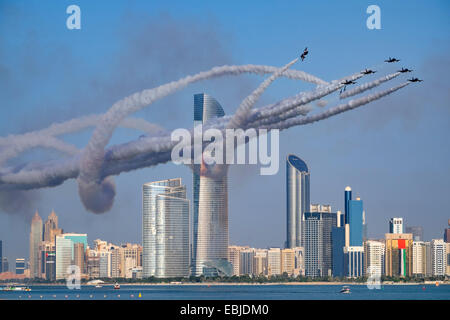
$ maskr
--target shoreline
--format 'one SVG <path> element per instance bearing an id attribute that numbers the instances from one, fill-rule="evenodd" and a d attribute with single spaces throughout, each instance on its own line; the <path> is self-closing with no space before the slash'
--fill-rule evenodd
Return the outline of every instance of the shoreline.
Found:
<path id="1" fill-rule="evenodd" d="M 284 286 L 297 285 L 314 286 L 312 285 L 330 286 L 334 285 L 341 286 L 347 285 L 360 286 L 366 286 L 368 283 L 340 282 L 284 282 L 262 283 L 231 283 L 217 282 L 204 282 L 200 283 L 120 283 L 121 286 L 191 286 L 267 286 L 282 285 Z M 63 283 L 14 283 L 15 285 L 20 286 L 67 286 Z M 435 286 L 436 282 L 418 283 L 414 282 L 396 283 L 390 282 L 382 282 L 381 285 L 431 285 Z M 95 285 L 88 284 L 85 283 L 80 285 L 83 287 L 95 287 Z M 113 286 L 115 283 L 103 283 L 102 286 L 104 287 Z M 450 282 L 438 282 L 439 285 L 450 285 Z M 0 287 L 6 286 L 9 284 L 5 283 L 6 284 L 0 284 Z"/>

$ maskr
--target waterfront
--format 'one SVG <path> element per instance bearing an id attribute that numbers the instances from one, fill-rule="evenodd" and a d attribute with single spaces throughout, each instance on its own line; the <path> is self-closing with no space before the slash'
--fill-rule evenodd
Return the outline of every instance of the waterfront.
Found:
<path id="1" fill-rule="evenodd" d="M 450 300 L 450 285 L 417 285 L 413 284 L 405 285 L 382 285 L 380 289 L 370 289 L 365 285 L 349 285 L 351 294 L 340 294 L 341 285 L 273 285 L 121 285 L 120 290 L 115 290 L 112 285 L 106 285 L 100 288 L 92 286 L 81 286 L 81 290 L 71 290 L 64 286 L 44 285 L 33 285 L 30 292 L 18 291 L 0 291 L 0 300 L 273 300 L 403 300 Z"/>

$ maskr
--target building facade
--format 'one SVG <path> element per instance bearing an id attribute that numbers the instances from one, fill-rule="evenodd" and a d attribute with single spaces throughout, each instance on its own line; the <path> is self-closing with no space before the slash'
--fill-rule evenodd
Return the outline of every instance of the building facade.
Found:
<path id="1" fill-rule="evenodd" d="M 413 246 L 413 238 L 412 234 L 400 233 L 387 233 L 385 236 L 386 253 L 385 260 L 385 268 L 386 276 L 397 277 L 412 276 L 412 262 L 413 254 L 412 250 Z"/>
<path id="2" fill-rule="evenodd" d="M 304 213 L 310 210 L 310 174 L 306 163 L 298 157 L 294 155 L 288 155 L 286 163 L 286 189 L 287 215 L 286 234 L 287 232 L 286 247 L 289 248 L 298 247 L 302 246 L 303 237 L 302 235 L 303 229 Z"/>
<path id="3" fill-rule="evenodd" d="M 30 238 L 30 261 L 29 259 L 30 265 L 30 278 L 39 278 L 41 275 L 40 271 L 39 258 L 40 258 L 39 251 L 39 246 L 42 240 L 42 233 L 43 229 L 42 220 L 37 211 L 36 212 L 32 219 L 31 225 Z"/>
<path id="4" fill-rule="evenodd" d="M 446 247 L 446 243 L 441 239 L 434 239 L 431 241 L 432 257 L 432 275 L 435 276 L 443 276 L 446 274 L 447 258 Z"/>
<path id="5" fill-rule="evenodd" d="M 389 233 L 399 234 L 403 233 L 403 218 L 391 218 L 389 222 Z"/>
<path id="6" fill-rule="evenodd" d="M 371 275 L 380 276 L 384 275 L 385 271 L 385 245 L 383 242 L 370 240 L 364 242 L 364 262 L 365 270 L 364 274 L 369 276 Z"/>

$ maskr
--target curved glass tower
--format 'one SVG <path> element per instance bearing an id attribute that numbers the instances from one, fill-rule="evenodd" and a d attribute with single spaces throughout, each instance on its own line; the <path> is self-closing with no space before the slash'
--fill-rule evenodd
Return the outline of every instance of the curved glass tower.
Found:
<path id="1" fill-rule="evenodd" d="M 186 187 L 181 184 L 181 178 L 176 178 L 148 183 L 143 185 L 143 276 L 148 277 L 152 276 L 160 278 L 177 277 L 189 277 L 189 200 L 186 199 Z"/>
<path id="2" fill-rule="evenodd" d="M 201 174 L 203 164 L 194 165 L 193 182 L 193 223 L 192 274 L 197 276 L 201 275 L 212 276 L 229 273 L 228 250 L 229 239 L 228 228 L 228 204 L 227 173 L 218 178 L 206 176 Z M 218 102 L 209 95 L 203 93 L 194 95 L 194 126 L 204 123 L 212 118 L 224 116 L 224 111 Z"/>
<path id="3" fill-rule="evenodd" d="M 288 155 L 286 163 L 287 214 L 287 234 L 286 247 L 290 248 L 302 246 L 303 242 L 302 237 L 302 226 L 304 219 L 304 213 L 310 211 L 310 175 L 306 163 L 298 157 L 294 155 Z"/>

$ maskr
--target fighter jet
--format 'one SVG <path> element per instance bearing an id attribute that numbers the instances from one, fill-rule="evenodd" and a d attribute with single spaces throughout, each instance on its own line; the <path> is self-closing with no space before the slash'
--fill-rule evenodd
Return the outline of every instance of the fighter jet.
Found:
<path id="1" fill-rule="evenodd" d="M 389 57 L 389 59 L 384 61 L 384 62 L 391 63 L 397 62 L 401 61 L 398 59 Z"/>
<path id="2" fill-rule="evenodd" d="M 414 71 L 407 68 L 403 68 L 397 71 L 398 72 L 403 73 L 410 72 Z"/>
<path id="3" fill-rule="evenodd" d="M 308 53 L 308 50 L 306 46 L 303 52 L 300 57 L 302 61 L 303 61 Z"/>
<path id="4" fill-rule="evenodd" d="M 352 84 L 356 84 L 356 82 L 352 80 L 346 80 L 342 82 L 341 83 L 341 84 L 348 85 Z"/>
<path id="5" fill-rule="evenodd" d="M 423 80 L 416 78 L 412 78 L 407 80 L 410 82 L 422 82 Z"/>
<path id="6" fill-rule="evenodd" d="M 370 69 L 366 69 L 360 73 L 364 74 L 367 75 L 368 74 L 375 73 L 378 71 L 374 71 Z"/>
<path id="7" fill-rule="evenodd" d="M 356 82 L 352 80 L 346 80 L 340 83 L 345 85 L 344 86 L 340 91 L 340 93 L 344 92 L 346 90 L 346 86 L 352 84 L 356 84 Z"/>

